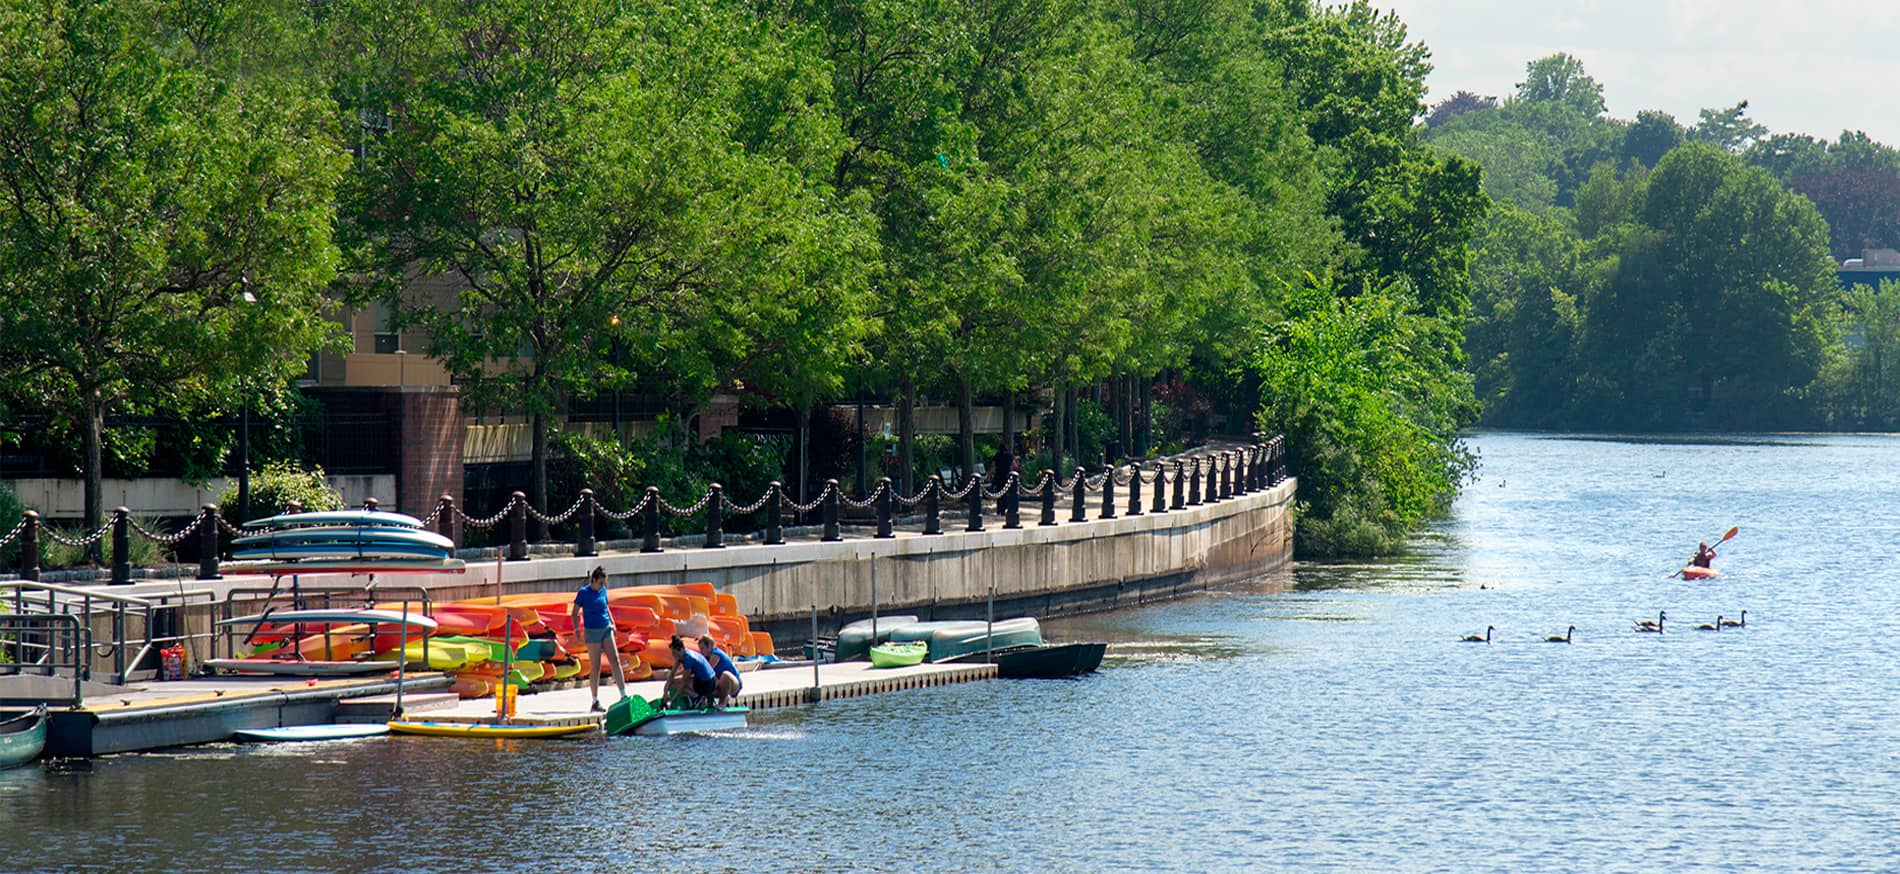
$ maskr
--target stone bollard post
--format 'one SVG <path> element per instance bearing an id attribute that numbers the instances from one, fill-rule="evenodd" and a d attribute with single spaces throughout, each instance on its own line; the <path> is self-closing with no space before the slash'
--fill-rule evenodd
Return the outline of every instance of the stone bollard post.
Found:
<path id="1" fill-rule="evenodd" d="M 1157 461 L 1154 470 L 1155 474 L 1154 495 L 1151 511 L 1155 513 L 1163 513 L 1167 511 L 1166 488 L 1166 467 L 1165 463 Z"/>
<path id="2" fill-rule="evenodd" d="M 1116 467 L 1110 466 L 1105 468 L 1101 511 L 1098 519 L 1111 519 L 1116 518 L 1115 488 L 1116 484 Z"/>
<path id="3" fill-rule="evenodd" d="M 580 494 L 582 506 L 576 511 L 579 516 L 579 531 L 575 555 L 579 557 L 589 557 L 597 554 L 596 541 L 596 518 L 597 510 L 593 489 L 582 489 Z"/>
<path id="4" fill-rule="evenodd" d="M 925 526 L 922 534 L 931 535 L 941 534 L 940 504 L 941 480 L 938 475 L 932 474 L 926 483 L 924 496 L 925 510 Z"/>
<path id="5" fill-rule="evenodd" d="M 1141 490 L 1142 484 L 1142 474 L 1138 463 L 1131 463 L 1130 469 L 1131 477 L 1129 501 L 1126 514 L 1131 517 L 1142 515 L 1144 511 Z"/>
<path id="6" fill-rule="evenodd" d="M 1221 468 L 1220 491 L 1220 498 L 1224 500 L 1233 497 L 1233 469 L 1234 457 L 1232 452 L 1222 452 L 1220 462 Z"/>
<path id="7" fill-rule="evenodd" d="M 656 486 L 648 486 L 645 491 L 644 509 L 642 513 L 643 523 L 643 539 L 641 553 L 657 553 L 662 551 L 660 544 L 660 502 L 659 491 Z"/>
<path id="8" fill-rule="evenodd" d="M 1201 460 L 1197 457 L 1191 460 L 1192 467 L 1189 474 L 1188 499 L 1188 505 L 1195 506 L 1202 504 L 1202 495 L 1200 486 L 1201 480 Z"/>
<path id="9" fill-rule="evenodd" d="M 764 542 L 768 545 L 779 545 L 785 543 L 782 532 L 783 510 L 782 484 L 776 480 L 769 484 L 766 506 L 769 510 Z"/>
<path id="10" fill-rule="evenodd" d="M 877 532 L 875 537 L 883 539 L 894 538 L 893 525 L 893 503 L 892 482 L 889 477 L 882 477 L 879 481 L 877 499 Z"/>
<path id="11" fill-rule="evenodd" d="M 1001 503 L 1005 529 L 1017 529 L 1021 528 L 1019 509 L 1020 499 L 1020 475 L 1012 471 L 1009 475 L 1004 488 L 1004 493 Z"/>
<path id="12" fill-rule="evenodd" d="M 21 533 L 21 548 L 18 573 L 21 579 L 35 581 L 40 579 L 40 514 L 35 510 L 24 510 L 24 527 Z"/>
<path id="13" fill-rule="evenodd" d="M 527 561 L 527 521 L 526 512 L 527 504 L 525 492 L 515 491 L 511 496 L 509 507 L 510 540 L 508 554 L 508 561 Z"/>
<path id="14" fill-rule="evenodd" d="M 219 579 L 219 509 L 216 503 L 207 503 L 202 506 L 199 521 L 199 546 L 200 556 L 197 580 L 212 580 Z"/>
<path id="15" fill-rule="evenodd" d="M 1075 477 L 1072 489 L 1072 508 L 1070 522 L 1082 522 L 1087 521 L 1086 510 L 1086 472 L 1085 468 L 1078 466 L 1075 471 Z"/>
<path id="16" fill-rule="evenodd" d="M 826 485 L 826 494 L 824 500 L 822 517 L 823 521 L 823 532 L 820 540 L 826 542 L 834 542 L 842 540 L 840 525 L 840 510 L 841 492 L 836 479 L 828 479 Z"/>
<path id="17" fill-rule="evenodd" d="M 984 530 L 983 518 L 984 480 L 982 474 L 973 474 L 968 482 L 967 509 L 968 519 L 965 531 L 975 532 Z"/>
<path id="18" fill-rule="evenodd" d="M 128 507 L 121 506 L 114 509 L 111 524 L 111 542 L 113 554 L 110 564 L 111 570 L 110 584 L 115 585 L 127 585 L 131 584 L 130 571 L 130 511 Z"/>
<path id="19" fill-rule="evenodd" d="M 438 499 L 438 507 L 436 513 L 436 534 L 454 541 L 455 510 L 455 500 L 451 495 L 443 494 Z"/>
<path id="20" fill-rule="evenodd" d="M 1171 504 L 1171 509 L 1176 510 L 1183 509 L 1186 505 L 1184 494 L 1184 486 L 1186 481 L 1185 464 L 1177 459 L 1175 466 Z"/>
<path id="21" fill-rule="evenodd" d="M 1040 494 L 1041 513 L 1038 526 L 1052 526 L 1057 524 L 1055 507 L 1057 496 L 1057 479 L 1052 470 L 1045 472 Z"/>
<path id="22" fill-rule="evenodd" d="M 724 514 L 722 485 L 718 483 L 711 483 L 706 498 L 706 529 L 704 547 L 710 549 L 723 548 L 723 528 Z"/>

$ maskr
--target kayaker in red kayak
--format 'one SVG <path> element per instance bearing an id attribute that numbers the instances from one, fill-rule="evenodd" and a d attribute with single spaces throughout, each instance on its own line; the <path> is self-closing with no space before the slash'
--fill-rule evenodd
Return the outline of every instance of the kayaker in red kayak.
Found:
<path id="1" fill-rule="evenodd" d="M 1699 543 L 1698 550 L 1689 563 L 1690 567 L 1712 568 L 1712 561 L 1717 555 L 1716 551 L 1705 541 Z"/>

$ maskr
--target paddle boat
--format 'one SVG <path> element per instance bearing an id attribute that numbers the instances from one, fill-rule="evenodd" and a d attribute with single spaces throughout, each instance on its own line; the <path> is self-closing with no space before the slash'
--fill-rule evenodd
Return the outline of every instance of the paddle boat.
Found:
<path id="1" fill-rule="evenodd" d="M 885 668 L 912 666 L 921 663 L 929 651 L 928 645 L 920 642 L 902 643 L 883 643 L 869 649 L 869 659 L 874 668 Z"/>
<path id="2" fill-rule="evenodd" d="M 713 732 L 746 728 L 749 708 L 742 706 L 722 708 L 659 709 L 658 703 L 639 696 L 628 696 L 608 708 L 603 724 L 606 733 L 617 735 L 663 736 L 679 734 Z"/>
<path id="3" fill-rule="evenodd" d="M 40 705 L 31 710 L 9 716 L 0 711 L 0 768 L 12 767 L 32 762 L 40 756 L 44 749 L 46 734 L 46 706 Z"/>

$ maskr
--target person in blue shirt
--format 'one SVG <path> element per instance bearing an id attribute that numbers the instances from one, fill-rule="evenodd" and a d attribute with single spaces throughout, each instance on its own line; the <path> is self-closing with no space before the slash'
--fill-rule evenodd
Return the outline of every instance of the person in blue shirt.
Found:
<path id="1" fill-rule="evenodd" d="M 715 640 L 709 634 L 701 635 L 698 642 L 700 650 L 715 670 L 715 696 L 719 707 L 730 707 L 734 705 L 742 686 L 742 679 L 735 664 L 728 654 L 717 647 Z"/>
<path id="2" fill-rule="evenodd" d="M 680 636 L 674 634 L 668 644 L 675 661 L 675 666 L 666 684 L 666 702 L 683 702 L 689 706 L 712 702 L 716 689 L 716 674 L 710 662 L 695 648 L 687 647 Z"/>
<path id="3" fill-rule="evenodd" d="M 614 628 L 605 591 L 607 576 L 604 567 L 598 566 L 590 573 L 588 582 L 576 594 L 570 613 L 576 633 L 588 648 L 589 686 L 593 701 L 591 710 L 602 711 L 598 690 L 603 658 L 610 666 L 621 697 L 626 698 L 626 686 L 614 635 Z"/>

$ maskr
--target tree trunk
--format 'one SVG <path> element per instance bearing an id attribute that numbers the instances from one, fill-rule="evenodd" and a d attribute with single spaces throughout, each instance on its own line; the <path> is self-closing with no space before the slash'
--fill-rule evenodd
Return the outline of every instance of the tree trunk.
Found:
<path id="1" fill-rule="evenodd" d="M 1066 391 L 1058 386 L 1052 390 L 1053 400 L 1051 406 L 1051 431 L 1052 437 L 1049 443 L 1050 455 L 1050 469 L 1056 476 L 1061 477 L 1067 472 L 1064 465 L 1066 424 L 1065 405 Z"/>
<path id="2" fill-rule="evenodd" d="M 102 448 L 105 408 L 103 396 L 96 388 L 86 394 L 86 419 L 83 446 L 85 471 L 84 494 L 84 533 L 89 534 L 100 529 L 103 523 L 103 487 Z M 97 564 L 103 561 L 103 537 L 87 546 L 86 557 Z"/>
<path id="3" fill-rule="evenodd" d="M 908 375 L 901 380 L 899 410 L 899 453 L 900 489 L 905 496 L 914 496 L 917 492 L 914 482 L 914 405 L 915 383 Z"/>
<path id="4" fill-rule="evenodd" d="M 965 481 L 977 470 L 975 457 L 972 389 L 967 378 L 959 375 L 956 380 L 959 430 L 958 449 L 959 463 L 961 467 L 960 478 Z"/>
<path id="5" fill-rule="evenodd" d="M 1151 416 L 1153 405 L 1152 394 L 1154 378 L 1150 376 L 1139 381 L 1137 398 L 1139 416 L 1138 420 L 1137 446 L 1138 454 L 1145 457 L 1149 452 L 1154 437 Z"/>
<path id="6" fill-rule="evenodd" d="M 529 504 L 544 515 L 559 511 L 548 506 L 548 485 L 547 481 L 548 445 L 550 422 L 547 413 L 538 411 L 531 414 L 531 455 L 529 479 L 527 493 Z M 547 525 L 530 516 L 529 539 L 536 542 L 545 541 L 548 536 Z"/>
<path id="7" fill-rule="evenodd" d="M 796 438 L 798 447 L 797 470 L 797 502 L 801 504 L 809 502 L 810 498 L 808 493 L 809 455 L 808 450 L 811 416 L 811 407 L 807 405 L 799 406 L 796 417 L 798 431 Z M 805 514 L 799 514 L 802 523 Z"/>

